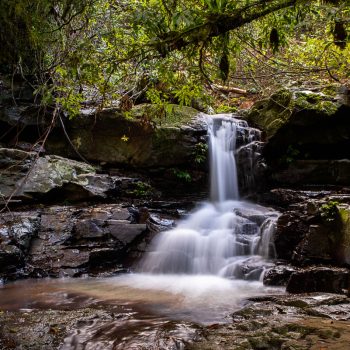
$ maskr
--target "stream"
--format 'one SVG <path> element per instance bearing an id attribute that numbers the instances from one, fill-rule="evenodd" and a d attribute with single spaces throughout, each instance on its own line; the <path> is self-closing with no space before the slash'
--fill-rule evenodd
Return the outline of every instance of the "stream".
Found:
<path id="1" fill-rule="evenodd" d="M 231 314 L 243 306 L 246 298 L 268 294 L 282 294 L 282 289 L 264 287 L 261 280 L 267 268 L 273 266 L 274 250 L 271 240 L 279 214 L 272 209 L 240 200 L 235 157 L 237 150 L 259 140 L 260 134 L 256 129 L 249 128 L 246 122 L 228 115 L 208 116 L 208 132 L 210 155 L 211 188 L 210 201 L 201 204 L 173 229 L 158 234 L 151 244 L 149 251 L 135 267 L 135 273 L 125 274 L 110 278 L 96 278 L 27 280 L 6 284 L 0 288 L 0 310 L 22 310 L 30 315 L 42 310 L 97 310 L 109 313 L 94 317 L 88 312 L 88 320 L 78 323 L 61 345 L 60 349 L 139 349 L 141 345 L 159 343 L 159 348 L 184 348 L 179 345 L 172 347 L 171 342 L 175 344 L 194 338 L 198 327 L 204 325 L 227 323 L 231 321 Z M 172 336 L 167 340 L 159 335 L 166 330 Z M 255 157 L 252 152 L 248 157 Z"/>

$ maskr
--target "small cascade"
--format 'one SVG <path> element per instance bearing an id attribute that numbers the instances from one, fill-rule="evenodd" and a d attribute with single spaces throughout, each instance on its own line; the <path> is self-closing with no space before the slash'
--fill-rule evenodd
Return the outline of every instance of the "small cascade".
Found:
<path id="1" fill-rule="evenodd" d="M 186 219 L 180 222 L 176 228 L 159 234 L 152 243 L 151 250 L 142 262 L 142 271 L 157 274 L 207 274 L 240 279 L 259 280 L 266 266 L 270 264 L 267 259 L 274 257 L 275 253 L 272 241 L 278 214 L 271 209 L 239 200 L 239 194 L 236 161 L 237 150 L 253 150 L 245 153 L 250 158 L 247 162 L 252 162 L 255 154 L 252 145 L 260 141 L 260 132 L 256 129 L 250 128 L 246 122 L 239 119 L 232 118 L 232 115 L 207 116 L 210 155 L 211 189 L 211 201 L 204 203 Z M 246 174 L 246 178 L 250 180 L 251 174 Z"/>

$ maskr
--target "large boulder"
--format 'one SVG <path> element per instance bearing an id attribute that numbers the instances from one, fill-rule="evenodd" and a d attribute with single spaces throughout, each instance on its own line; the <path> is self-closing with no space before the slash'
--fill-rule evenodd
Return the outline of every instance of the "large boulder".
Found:
<path id="1" fill-rule="evenodd" d="M 65 122 L 66 131 L 74 148 L 60 130 L 55 130 L 50 137 L 46 145 L 47 150 L 51 153 L 61 155 L 67 155 L 71 157 L 77 157 L 77 152 L 90 161 L 118 165 L 147 168 L 154 167 L 170 167 L 186 165 L 192 167 L 195 159 L 196 145 L 203 140 L 203 137 L 206 133 L 206 125 L 198 115 L 198 111 L 189 107 L 173 105 L 165 115 L 160 109 L 150 105 L 135 106 L 128 114 L 123 113 L 116 109 L 104 110 L 97 114 L 89 110 L 85 111 L 79 116 Z"/>
<path id="2" fill-rule="evenodd" d="M 95 168 L 88 164 L 53 155 L 41 156 L 34 152 L 28 152 L 16 149 L 0 148 L 0 168 L 1 172 L 0 183 L 0 193 L 4 198 L 32 200 L 33 199 L 55 197 L 55 201 L 74 200 L 79 200 L 93 198 L 105 198 L 109 196 L 117 196 L 123 193 L 137 194 L 137 190 L 141 183 L 138 179 L 129 178 L 117 176 L 111 176 L 104 174 L 97 174 Z M 151 187 L 147 189 L 151 192 Z"/>
<path id="3" fill-rule="evenodd" d="M 283 184 L 349 184 L 350 174 L 350 124 L 349 120 L 350 106 L 338 95 L 327 95 L 323 93 L 316 93 L 309 91 L 296 91 L 284 89 L 274 94 L 270 98 L 257 102 L 250 111 L 247 116 L 248 121 L 253 125 L 263 130 L 267 143 L 264 149 L 264 155 L 270 168 L 270 177 L 272 181 Z"/>

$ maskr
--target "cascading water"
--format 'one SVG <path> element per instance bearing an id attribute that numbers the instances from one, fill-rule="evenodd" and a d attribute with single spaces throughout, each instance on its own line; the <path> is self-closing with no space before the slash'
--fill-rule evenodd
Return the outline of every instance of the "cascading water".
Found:
<path id="1" fill-rule="evenodd" d="M 237 145 L 247 148 L 248 144 L 259 141 L 260 133 L 255 129 L 249 128 L 246 122 L 235 118 L 230 115 L 219 115 L 208 118 L 208 130 L 210 153 L 211 191 L 211 202 L 205 203 L 185 220 L 179 223 L 176 228 L 162 233 L 154 240 L 151 250 L 142 262 L 142 271 L 160 274 L 206 274 L 255 280 L 260 278 L 269 258 L 274 256 L 274 248 L 271 240 L 274 230 L 277 213 L 267 208 L 239 200 L 239 195 L 235 154 Z"/>

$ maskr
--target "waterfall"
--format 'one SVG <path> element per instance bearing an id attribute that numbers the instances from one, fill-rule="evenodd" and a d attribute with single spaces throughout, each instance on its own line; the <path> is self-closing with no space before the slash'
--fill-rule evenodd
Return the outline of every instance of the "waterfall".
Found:
<path id="1" fill-rule="evenodd" d="M 210 156 L 211 186 L 211 200 L 213 201 L 222 202 L 229 199 L 238 199 L 239 195 L 238 190 L 238 185 L 237 172 L 234 152 L 236 147 L 236 139 L 238 124 L 231 121 L 217 118 L 211 118 L 208 123 L 209 144 Z"/>
<path id="2" fill-rule="evenodd" d="M 176 228 L 160 233 L 152 243 L 151 249 L 142 262 L 142 271 L 159 274 L 209 274 L 232 278 L 251 279 L 259 279 L 266 266 L 269 258 L 274 256 L 274 248 L 271 242 L 278 214 L 271 209 L 239 200 L 239 193 L 235 155 L 238 147 L 245 147 L 249 144 L 260 140 L 260 133 L 255 129 L 249 128 L 246 122 L 232 117 L 232 115 L 207 116 L 210 157 L 210 202 L 204 203 L 186 219 L 180 222 Z M 249 179 L 252 174 L 244 174 Z"/>

